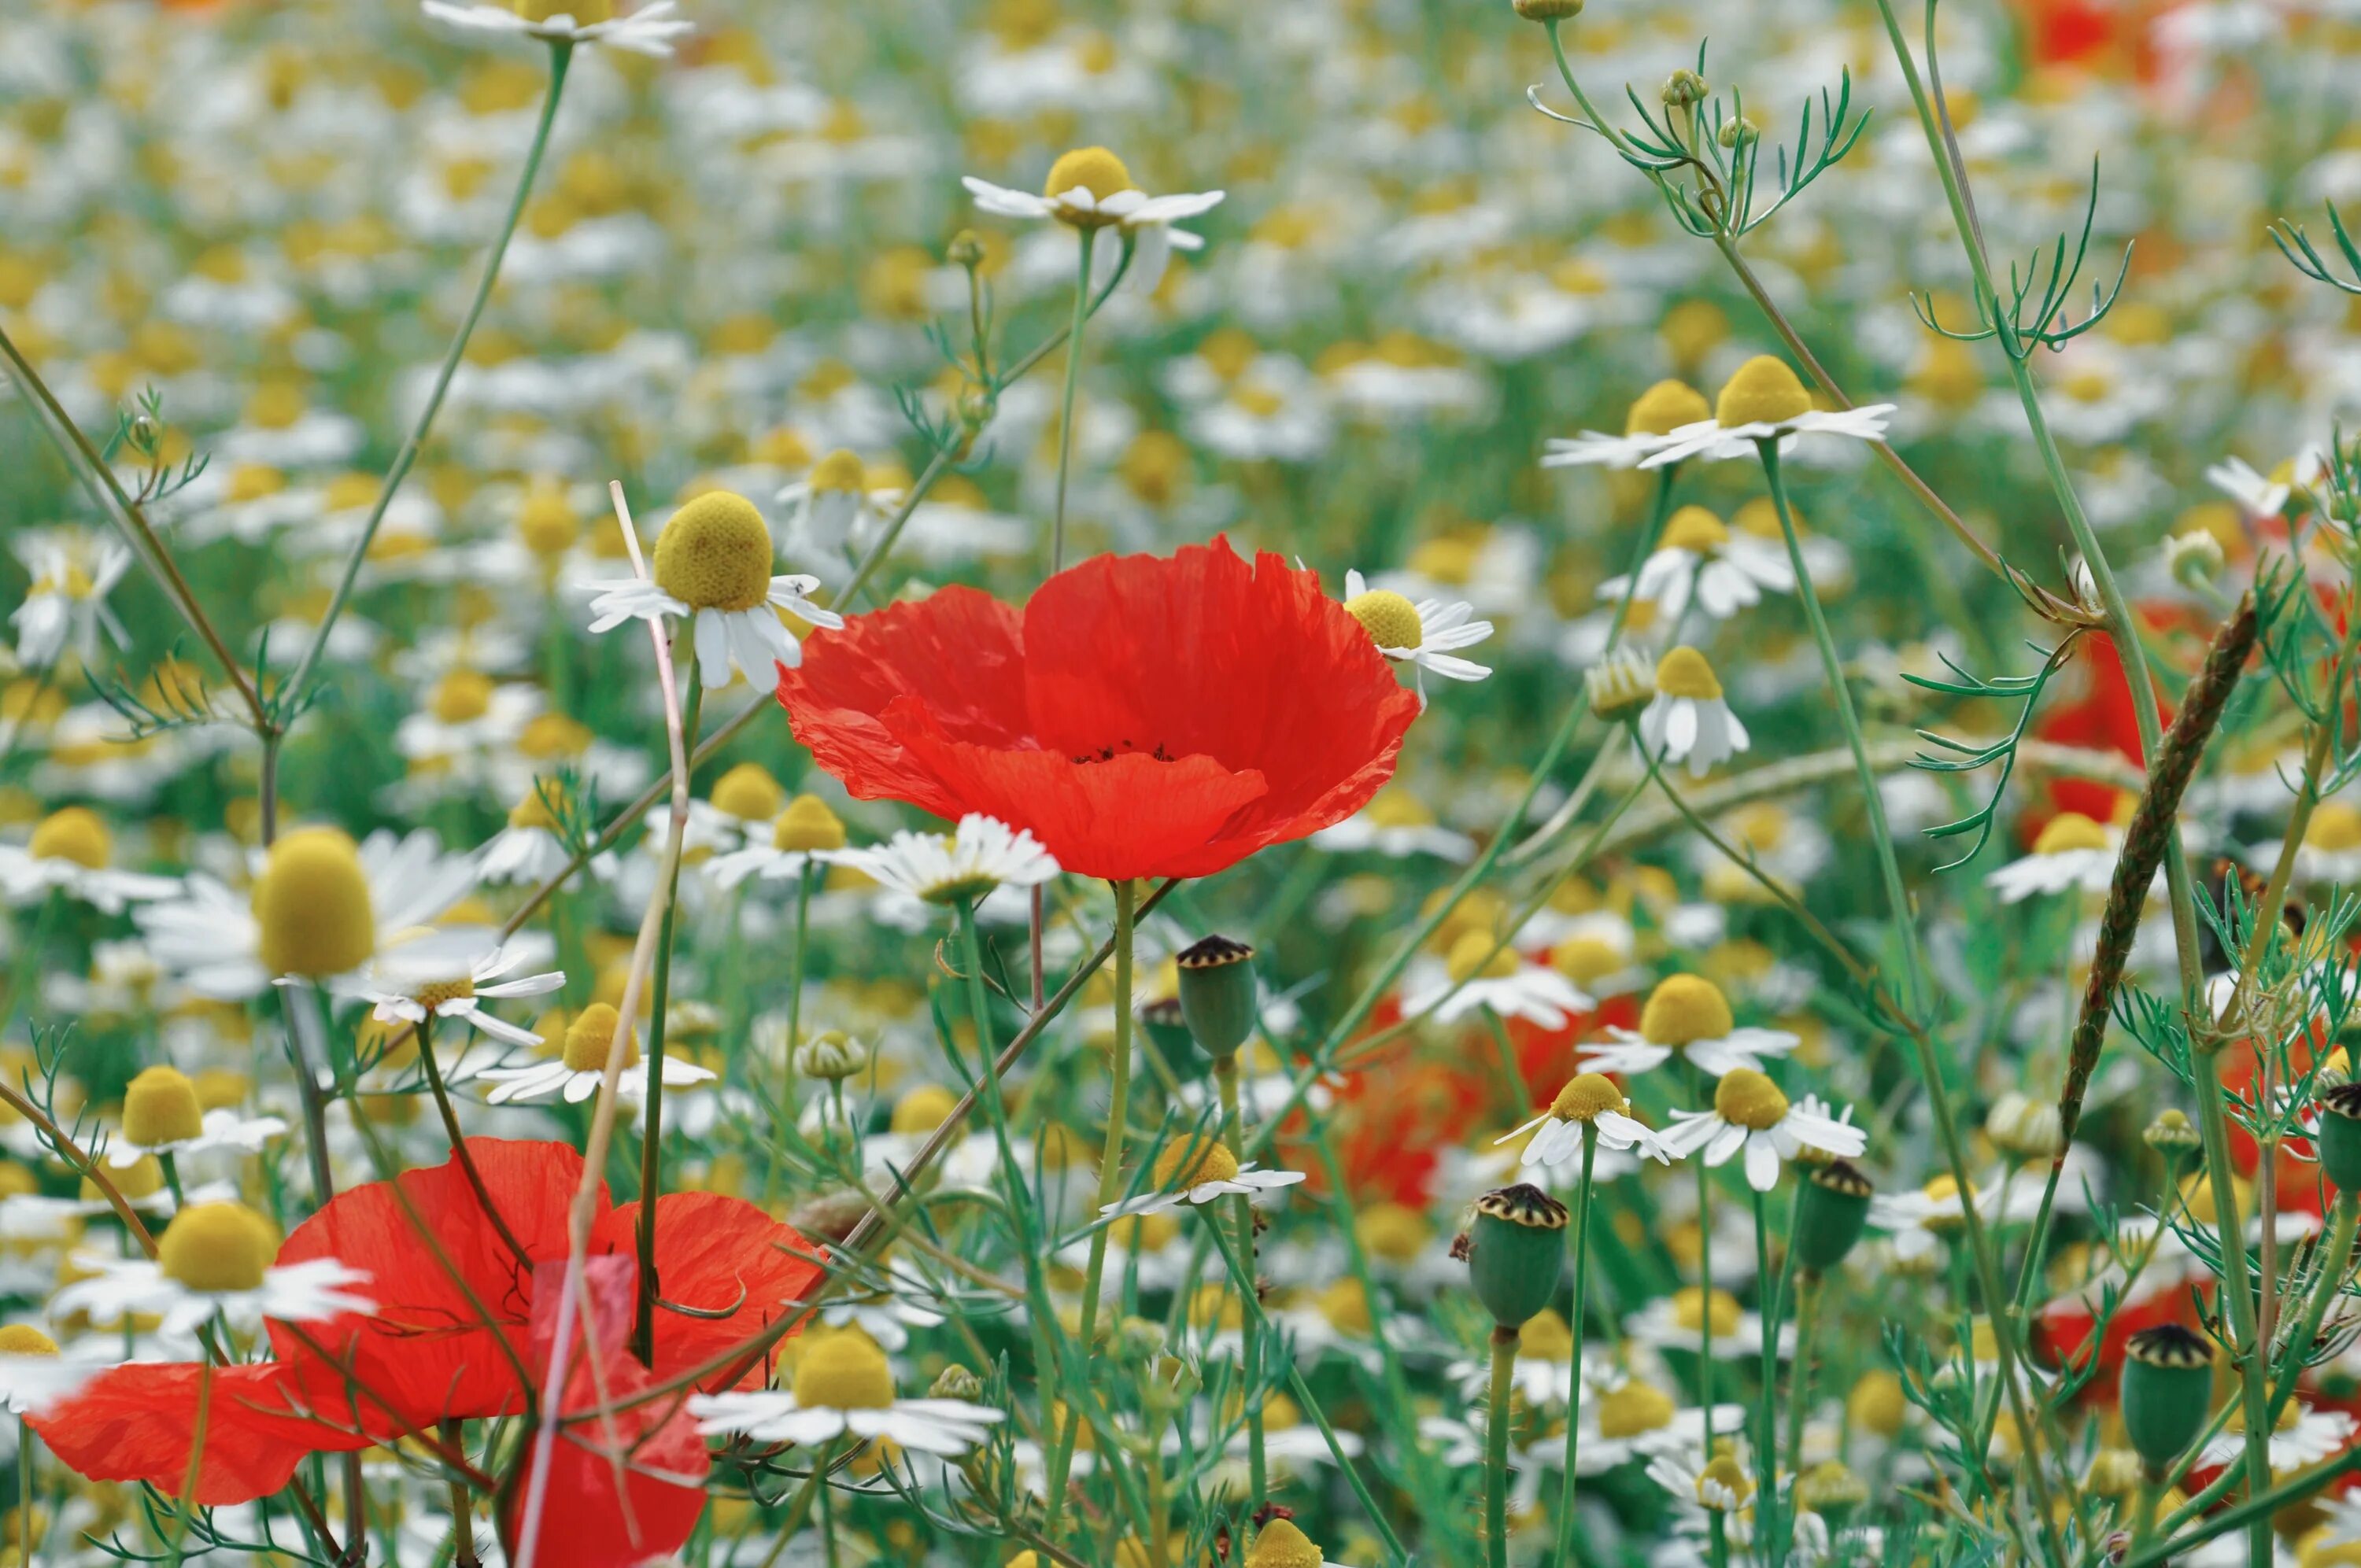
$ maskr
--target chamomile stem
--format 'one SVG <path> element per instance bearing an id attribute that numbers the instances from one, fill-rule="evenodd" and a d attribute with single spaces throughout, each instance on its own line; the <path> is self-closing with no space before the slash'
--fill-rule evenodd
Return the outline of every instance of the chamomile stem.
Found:
<path id="1" fill-rule="evenodd" d="M 1495 1327 L 1491 1335 L 1489 1388 L 1486 1434 L 1486 1546 L 1489 1568 L 1507 1568 L 1507 1510 L 1506 1506 L 1509 1431 L 1511 1420 L 1510 1393 L 1521 1331 L 1505 1325 Z"/>
<path id="2" fill-rule="evenodd" d="M 661 1285 L 657 1266 L 657 1216 L 661 1189 L 663 1080 L 669 987 L 678 897 L 679 857 L 673 856 L 650 980 L 650 1014 L 645 1045 L 645 1100 L 638 1228 L 637 1296 L 632 1343 L 634 1355 L 644 1365 L 653 1365 L 653 1316 Z M 683 707 L 681 751 L 685 754 L 695 751 L 705 685 L 695 658 L 680 662 L 686 674 L 687 691 Z"/>
<path id="3" fill-rule="evenodd" d="M 1050 571 L 1053 575 L 1063 568 L 1066 504 L 1074 440 L 1073 418 L 1085 329 L 1090 312 L 1091 270 L 1096 230 L 1086 227 L 1079 230 L 1078 268 L 1072 320 L 1068 337 L 1060 403 L 1057 474 L 1052 521 Z"/>
<path id="4" fill-rule="evenodd" d="M 1702 1426 L 1702 1452 L 1707 1459 L 1713 1457 L 1715 1442 L 1714 1296 L 1712 1260 L 1713 1229 L 1710 1173 L 1701 1157 L 1693 1161 L 1697 1183 L 1699 1310 L 1697 1380 Z M 1711 1557 L 1714 1568 L 1726 1568 L 1729 1543 L 1719 1527 L 1719 1514 L 1713 1515 L 1717 1525 L 1711 1538 Z M 1693 1096 L 1704 1101 L 1711 1100 L 1703 1072 L 1691 1064 L 1688 1069 Z"/>
<path id="5" fill-rule="evenodd" d="M 2340 1190 L 2333 1203 L 2329 1231 L 2318 1257 L 2319 1275 L 2295 1333 L 2290 1337 L 2285 1368 L 2279 1374 L 2268 1411 L 2273 1427 L 2293 1394 L 2298 1377 L 2329 1307 L 2345 1283 L 2357 1223 L 2361 1221 L 2361 1194 Z"/>
<path id="6" fill-rule="evenodd" d="M 1770 1260 L 1770 1225 L 1767 1193 L 1757 1188 L 1752 1194 L 1761 1335 L 1761 1359 L 1755 1436 L 1756 1484 L 1756 1528 L 1766 1546 L 1777 1539 L 1776 1524 L 1778 1517 L 1776 1418 L 1777 1369 L 1776 1352 L 1781 1289 Z"/>
<path id="7" fill-rule="evenodd" d="M 1800 1485 L 1804 1426 L 1809 1404 L 1814 1330 L 1819 1294 L 1820 1277 L 1817 1271 L 1806 1268 L 1796 1276 L 1795 1342 L 1787 1412 L 1785 1444 L 1788 1472 Z"/>
<path id="8" fill-rule="evenodd" d="M 1113 883 L 1115 909 L 1113 987 L 1115 1002 L 1109 1107 L 1095 1201 L 1100 1210 L 1115 1201 L 1119 1191 L 1130 1086 L 1134 937 L 1137 883 L 1127 879 Z M 1048 1490 L 1045 1534 L 1054 1539 L 1080 1414 L 1071 1406 L 1059 1421 L 1046 1473 Z M 1087 1358 L 1093 1336 L 1110 1227 L 1101 1224 L 1093 1230 L 1086 1264 L 1084 1287 L 1080 1310 L 1080 1345 Z"/>
<path id="9" fill-rule="evenodd" d="M 1249 1493 L 1254 1509 L 1259 1510 L 1266 1499 L 1267 1477 L 1265 1424 L 1257 1388 L 1263 1369 L 1259 1314 L 1242 1313 L 1241 1331 L 1248 1450 Z M 1233 1157 L 1244 1156 L 1237 1060 L 1234 1054 L 1219 1058 L 1213 1065 L 1222 1112 L 1224 1141 Z M 1237 1252 L 1242 1266 L 1236 1283 L 1242 1294 L 1257 1295 L 1255 1220 L 1251 1195 L 1240 1193 L 1234 1201 Z"/>
<path id="10" fill-rule="evenodd" d="M 475 1541 L 470 1492 L 467 1482 L 455 1474 L 448 1482 L 453 1533 L 454 1568 L 481 1568 Z M 464 1439 L 463 1423 L 456 1420 L 445 1420 L 440 1423 L 445 1445 L 455 1451 L 461 1451 Z"/>
<path id="11" fill-rule="evenodd" d="M 20 1417 L 18 1426 L 17 1482 L 17 1514 L 21 1568 L 32 1568 L 37 1540 L 36 1518 L 34 1507 L 34 1444 L 37 1440 L 28 1421 Z"/>
<path id="12" fill-rule="evenodd" d="M 791 948 L 785 1038 L 787 1054 L 786 1070 L 783 1074 L 784 1100 L 791 1102 L 795 1094 L 795 1052 L 800 1043 L 800 1014 L 807 964 L 809 906 L 815 867 L 807 861 L 797 872 L 794 940 Z M 793 1104 L 782 1102 L 781 1114 L 783 1124 L 793 1124 L 795 1113 Z M 987 1065 L 991 1058 L 987 1048 Z"/>
<path id="13" fill-rule="evenodd" d="M 1593 1177 L 1598 1135 L 1595 1124 L 1583 1124 L 1580 1181 L 1575 1201 L 1569 1235 L 1573 1254 L 1572 1275 L 1573 1301 L 1567 1316 L 1572 1342 L 1563 1485 L 1554 1561 L 1556 1568 L 1572 1568 L 1580 1396 L 1582 1384 L 1587 1293 L 1587 1235 L 1593 1192 Z"/>

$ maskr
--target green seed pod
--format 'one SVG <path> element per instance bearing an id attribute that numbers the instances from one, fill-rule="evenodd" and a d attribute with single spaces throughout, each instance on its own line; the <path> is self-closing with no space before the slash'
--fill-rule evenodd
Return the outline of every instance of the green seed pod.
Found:
<path id="1" fill-rule="evenodd" d="M 1821 1274 L 1841 1263 L 1861 1238 L 1870 1206 L 1872 1185 L 1858 1168 L 1840 1158 L 1813 1168 L 1798 1189 L 1793 1243 L 1797 1265 Z"/>
<path id="2" fill-rule="evenodd" d="M 1202 1076 L 1204 1058 L 1196 1051 L 1178 998 L 1164 998 L 1141 1007 L 1137 1016 L 1147 1036 L 1163 1060 L 1182 1080 Z"/>
<path id="3" fill-rule="evenodd" d="M 2127 1438 L 2143 1461 L 2155 1471 L 2169 1465 L 2193 1442 L 2205 1424 L 2212 1390 L 2212 1344 L 2201 1335 L 2177 1324 L 2164 1324 L 2131 1335 L 2121 1376 L 2121 1411 Z"/>
<path id="4" fill-rule="evenodd" d="M 1257 1013 L 1257 983 L 1251 961 L 1255 950 L 1250 946 L 1216 934 L 1203 938 L 1177 955 L 1180 1004 L 1189 1030 L 1199 1048 L 1216 1058 L 1232 1056 L 1253 1032 Z"/>
<path id="5" fill-rule="evenodd" d="M 1556 1290 L 1563 1268 L 1569 1210 L 1533 1185 L 1520 1184 L 1488 1192 L 1478 1199 L 1464 1250 L 1476 1294 L 1501 1328 L 1517 1329 L 1547 1306 Z"/>
<path id="6" fill-rule="evenodd" d="M 2347 1083 L 2330 1090 L 2322 1097 L 2317 1149 L 2322 1169 L 2339 1192 L 2361 1191 L 2361 1083 Z"/>

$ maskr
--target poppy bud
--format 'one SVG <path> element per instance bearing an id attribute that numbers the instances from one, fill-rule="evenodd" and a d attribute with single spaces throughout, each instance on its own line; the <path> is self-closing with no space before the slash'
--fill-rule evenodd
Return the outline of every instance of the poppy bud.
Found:
<path id="1" fill-rule="evenodd" d="M 1567 1208 L 1531 1184 L 1520 1184 L 1488 1192 L 1477 1200 L 1465 1250 L 1471 1281 L 1480 1301 L 1502 1328 L 1516 1329 L 1543 1309 L 1555 1293 L 1563 1269 Z"/>
<path id="2" fill-rule="evenodd" d="M 2180 1325 L 2169 1323 L 2135 1332 L 2128 1341 L 2121 1379 L 2121 1412 L 2127 1439 L 2152 1471 L 2161 1471 L 2187 1449 L 2205 1424 L 2212 1385 L 2212 1346 L 2202 1336 Z"/>
<path id="3" fill-rule="evenodd" d="M 2347 1083 L 2331 1090 L 2322 1096 L 2317 1149 L 2322 1169 L 2339 1192 L 2361 1191 L 2361 1083 Z"/>
<path id="4" fill-rule="evenodd" d="M 1800 1266 L 1821 1274 L 1838 1265 L 1849 1255 L 1862 1233 L 1870 1205 L 1872 1184 L 1858 1168 L 1840 1158 L 1813 1168 L 1798 1188 L 1793 1242 L 1795 1261 Z"/>
<path id="5" fill-rule="evenodd" d="M 1256 1022 L 1257 989 L 1250 946 L 1216 934 L 1203 938 L 1177 955 L 1180 1004 L 1188 1028 L 1198 1047 L 1217 1059 L 1232 1056 L 1251 1034 Z"/>

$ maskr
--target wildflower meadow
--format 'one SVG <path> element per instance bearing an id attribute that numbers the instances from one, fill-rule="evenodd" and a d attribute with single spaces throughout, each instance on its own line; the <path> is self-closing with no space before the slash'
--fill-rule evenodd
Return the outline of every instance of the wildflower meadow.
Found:
<path id="1" fill-rule="evenodd" d="M 0 1564 L 431 1568 L 2331 1568 L 2361 1548 L 2361 8 L 2345 0 L 0 0 Z"/>

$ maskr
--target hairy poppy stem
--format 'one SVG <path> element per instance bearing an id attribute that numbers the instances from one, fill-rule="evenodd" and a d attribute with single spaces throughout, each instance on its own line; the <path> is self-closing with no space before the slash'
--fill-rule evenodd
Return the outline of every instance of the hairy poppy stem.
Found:
<path id="1" fill-rule="evenodd" d="M 1509 1430 L 1511 1422 L 1510 1392 L 1520 1337 L 1520 1330 L 1501 1324 L 1494 1328 L 1490 1339 L 1490 1365 L 1486 1441 L 1485 1541 L 1488 1568 L 1507 1568 L 1507 1485 Z"/>

